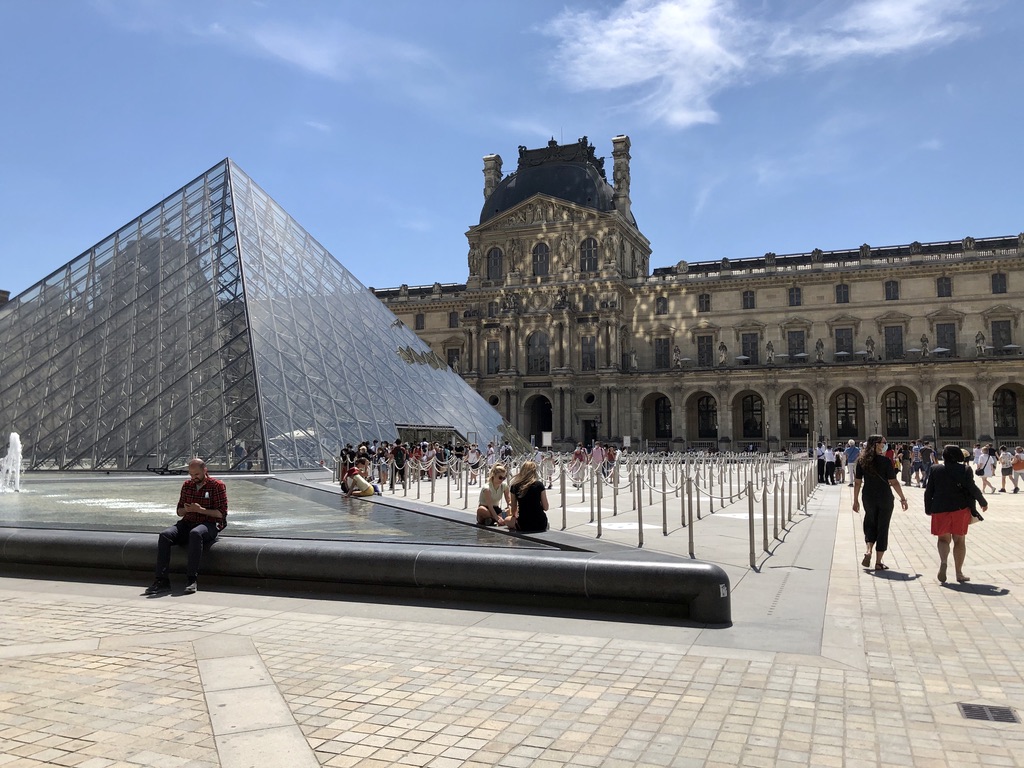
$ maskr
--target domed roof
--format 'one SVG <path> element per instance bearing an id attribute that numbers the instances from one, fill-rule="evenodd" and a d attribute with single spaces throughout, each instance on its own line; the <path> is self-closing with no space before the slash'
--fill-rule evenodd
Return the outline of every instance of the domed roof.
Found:
<path id="1" fill-rule="evenodd" d="M 553 139 L 545 148 L 530 150 L 523 146 L 519 147 L 519 163 L 517 171 L 504 178 L 486 200 L 480 215 L 480 224 L 484 223 L 539 193 L 581 206 L 603 212 L 614 210 L 614 189 L 606 180 L 604 170 L 604 158 L 595 158 L 593 147 L 584 136 L 577 144 L 559 145 Z"/>

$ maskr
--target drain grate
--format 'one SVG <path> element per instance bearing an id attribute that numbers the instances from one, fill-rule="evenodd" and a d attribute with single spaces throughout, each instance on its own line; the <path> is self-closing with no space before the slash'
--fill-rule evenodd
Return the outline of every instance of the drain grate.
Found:
<path id="1" fill-rule="evenodd" d="M 1009 707 L 972 704 L 958 703 L 958 707 L 963 717 L 969 719 L 988 721 L 992 722 L 1015 723 L 1020 723 L 1021 721 L 1015 710 Z"/>

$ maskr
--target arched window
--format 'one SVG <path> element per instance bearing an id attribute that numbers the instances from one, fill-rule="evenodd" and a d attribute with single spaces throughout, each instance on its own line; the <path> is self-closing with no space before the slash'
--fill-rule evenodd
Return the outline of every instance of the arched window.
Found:
<path id="1" fill-rule="evenodd" d="M 662 396 L 657 399 L 654 406 L 655 424 L 655 439 L 670 439 L 672 436 L 672 409 L 670 400 L 666 397 Z"/>
<path id="2" fill-rule="evenodd" d="M 961 398 L 958 392 L 950 390 L 939 391 L 936 401 L 936 408 L 937 424 L 939 436 L 946 437 L 957 437 L 962 435 L 962 417 Z"/>
<path id="3" fill-rule="evenodd" d="M 999 388 L 993 398 L 993 419 L 995 436 L 1018 436 L 1018 419 L 1017 396 L 1012 390 L 1005 388 Z"/>
<path id="4" fill-rule="evenodd" d="M 700 397 L 697 402 L 698 439 L 717 439 L 718 435 L 717 410 L 717 405 L 716 401 L 713 397 L 705 395 Z"/>
<path id="5" fill-rule="evenodd" d="M 901 437 L 909 437 L 910 433 L 909 426 L 909 407 L 907 395 L 903 392 L 896 391 L 886 394 L 884 401 L 886 424 L 886 435 Z"/>
<path id="6" fill-rule="evenodd" d="M 493 248 L 488 251 L 487 258 L 487 270 L 486 272 L 488 280 L 500 280 L 503 276 L 503 252 L 498 248 Z"/>
<path id="7" fill-rule="evenodd" d="M 798 393 L 789 396 L 787 403 L 789 430 L 789 436 L 794 439 L 808 436 L 810 421 L 810 405 L 808 395 Z"/>
<path id="8" fill-rule="evenodd" d="M 742 431 L 743 437 L 748 439 L 753 438 L 755 439 L 764 437 L 763 432 L 763 401 L 759 396 L 753 395 L 748 395 L 743 397 L 741 402 L 742 422 Z"/>
<path id="9" fill-rule="evenodd" d="M 546 333 L 542 331 L 537 331 L 530 336 L 527 343 L 527 374 L 544 374 L 550 372 L 549 343 L 549 339 Z"/>
<path id="10" fill-rule="evenodd" d="M 889 280 L 884 282 L 884 292 L 885 300 L 890 301 L 900 300 L 900 289 L 899 282 L 895 280 Z"/>
<path id="11" fill-rule="evenodd" d="M 835 406 L 835 417 L 837 428 L 837 436 L 846 438 L 858 436 L 857 417 L 857 398 L 851 393 L 841 393 L 836 397 Z"/>
<path id="12" fill-rule="evenodd" d="M 586 238 L 580 243 L 579 250 L 579 270 L 581 273 L 598 272 L 598 248 L 597 241 L 593 238 Z"/>
<path id="13" fill-rule="evenodd" d="M 660 296 L 655 299 L 655 315 L 664 315 L 668 313 L 668 301 L 667 297 Z"/>
<path id="14" fill-rule="evenodd" d="M 533 272 L 533 276 L 547 276 L 549 273 L 549 247 L 542 242 L 535 245 L 532 252 Z"/>

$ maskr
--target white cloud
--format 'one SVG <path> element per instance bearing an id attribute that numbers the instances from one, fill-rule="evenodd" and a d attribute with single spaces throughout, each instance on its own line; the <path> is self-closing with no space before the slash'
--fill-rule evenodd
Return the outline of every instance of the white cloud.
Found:
<path id="1" fill-rule="evenodd" d="M 780 20 L 750 14 L 749 5 L 730 0 L 627 0 L 607 15 L 596 11 L 562 11 L 545 30 L 560 39 L 553 70 L 570 88 L 580 91 L 614 91 L 626 88 L 638 93 L 627 106 L 641 108 L 651 119 L 677 128 L 718 121 L 711 99 L 725 88 L 788 71 L 833 64 L 855 57 L 891 55 L 946 44 L 971 30 L 962 20 L 973 7 L 976 0 L 858 0 L 833 16 Z"/>
<path id="2" fill-rule="evenodd" d="M 932 138 L 921 142 L 918 146 L 919 150 L 929 151 L 937 151 L 942 149 L 943 145 L 942 141 L 936 138 Z"/>
<path id="3" fill-rule="evenodd" d="M 329 124 L 319 121 L 310 119 L 304 122 L 304 126 L 323 133 L 330 133 L 333 129 Z"/>

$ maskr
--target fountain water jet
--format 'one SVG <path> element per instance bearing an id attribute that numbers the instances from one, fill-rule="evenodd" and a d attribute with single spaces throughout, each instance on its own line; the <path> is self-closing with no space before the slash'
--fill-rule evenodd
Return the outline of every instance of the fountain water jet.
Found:
<path id="1" fill-rule="evenodd" d="M 20 435 L 13 431 L 10 435 L 7 454 L 0 462 L 0 469 L 2 469 L 2 476 L 0 476 L 0 492 L 20 492 L 20 472 L 22 460 L 22 453 Z"/>

